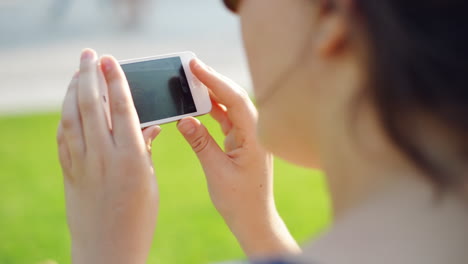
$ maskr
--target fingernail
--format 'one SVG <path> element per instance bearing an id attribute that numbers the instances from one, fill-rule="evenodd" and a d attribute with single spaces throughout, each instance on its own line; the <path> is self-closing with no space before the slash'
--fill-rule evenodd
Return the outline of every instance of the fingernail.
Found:
<path id="1" fill-rule="evenodd" d="M 154 140 L 161 131 L 162 129 L 162 128 L 158 126 L 154 128 L 151 136 L 152 140 Z"/>
<path id="2" fill-rule="evenodd" d="M 179 123 L 178 127 L 181 133 L 188 136 L 194 134 L 196 130 L 196 129 L 193 123 L 187 120 L 183 120 Z"/>
<path id="3" fill-rule="evenodd" d="M 195 64 L 196 68 L 198 68 L 205 69 L 206 71 L 207 67 L 206 64 L 205 64 L 200 60 L 198 58 L 194 61 L 196 62 L 196 66 Z"/>
<path id="4" fill-rule="evenodd" d="M 101 58 L 101 62 L 102 68 L 104 72 L 104 73 L 108 73 L 112 68 L 112 63 L 109 58 L 105 57 L 103 58 Z"/>
<path id="5" fill-rule="evenodd" d="M 87 49 L 83 50 L 83 51 L 81 55 L 81 61 L 88 60 L 92 59 L 94 56 L 94 52 L 90 51 L 92 50 Z"/>

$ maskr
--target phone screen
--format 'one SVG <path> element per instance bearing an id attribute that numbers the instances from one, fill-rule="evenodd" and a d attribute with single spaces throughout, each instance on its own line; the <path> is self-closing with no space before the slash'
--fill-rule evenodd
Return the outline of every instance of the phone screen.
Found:
<path id="1" fill-rule="evenodd" d="M 163 119 L 197 112 L 195 104 L 180 57 L 169 58 L 124 64 L 122 66 L 128 81 L 136 109 L 141 123 L 145 123 Z"/>

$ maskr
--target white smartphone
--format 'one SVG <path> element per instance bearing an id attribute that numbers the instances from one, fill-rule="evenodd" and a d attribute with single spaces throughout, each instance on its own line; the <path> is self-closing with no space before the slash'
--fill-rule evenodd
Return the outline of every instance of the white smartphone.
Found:
<path id="1" fill-rule="evenodd" d="M 211 102 L 207 88 L 193 75 L 189 66 L 190 61 L 197 56 L 192 52 L 183 52 L 174 54 L 119 61 L 127 78 L 142 128 L 176 121 L 189 116 L 198 116 L 206 114 L 210 112 L 212 108 Z"/>

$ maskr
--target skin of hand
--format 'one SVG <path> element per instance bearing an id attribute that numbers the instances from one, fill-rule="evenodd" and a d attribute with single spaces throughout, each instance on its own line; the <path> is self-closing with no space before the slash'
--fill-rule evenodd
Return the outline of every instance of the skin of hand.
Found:
<path id="1" fill-rule="evenodd" d="M 224 151 L 218 145 L 203 125 L 196 119 L 191 117 L 183 119 L 178 123 L 178 128 L 195 152 L 204 170 L 212 202 L 238 240 L 245 253 L 251 257 L 260 257 L 284 254 L 300 253 L 300 248 L 290 234 L 276 210 L 273 193 L 273 157 L 257 142 L 256 129 L 258 115 L 255 107 L 246 92 L 230 80 L 215 71 L 198 60 L 193 60 L 190 65 L 193 73 L 200 81 L 208 87 L 213 105 L 212 116 L 220 125 L 225 136 Z"/>
<path id="2" fill-rule="evenodd" d="M 68 223 L 71 235 L 73 263 L 145 263 L 150 249 L 157 217 L 159 196 L 151 158 L 151 143 L 160 132 L 160 128 L 156 126 L 147 128 L 142 132 L 125 76 L 117 61 L 113 57 L 105 56 L 99 60 L 95 52 L 88 49 L 82 52 L 80 69 L 70 83 L 63 105 L 62 117 L 57 136 L 60 162 L 63 169 Z M 108 89 L 109 97 L 111 130 L 109 127 L 102 101 L 101 89 Z"/>

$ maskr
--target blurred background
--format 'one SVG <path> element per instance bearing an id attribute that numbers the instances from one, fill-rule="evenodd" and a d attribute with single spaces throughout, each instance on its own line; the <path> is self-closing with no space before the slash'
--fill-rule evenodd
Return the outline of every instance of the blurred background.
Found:
<path id="1" fill-rule="evenodd" d="M 60 115 L 60 105 L 72 74 L 78 66 L 80 51 L 90 46 L 100 54 L 112 54 L 120 60 L 188 50 L 193 51 L 205 62 L 251 91 L 251 84 L 241 40 L 237 18 L 225 10 L 221 0 L 25 0 L 0 0 L 0 263 L 70 263 L 69 247 L 61 173 L 57 158 L 55 134 Z M 161 208 L 149 263 L 208 263 L 244 257 L 236 241 L 210 203 L 203 174 L 195 156 L 172 124 L 167 124 L 154 147 L 154 158 L 161 194 Z M 297 168 L 277 159 L 275 171 L 275 193 L 279 210 L 295 237 L 302 242 L 312 239 L 326 227 L 330 220 L 329 201 L 322 175 L 318 172 Z M 220 143 L 223 139 L 217 124 L 209 117 L 201 118 Z"/>

